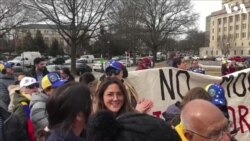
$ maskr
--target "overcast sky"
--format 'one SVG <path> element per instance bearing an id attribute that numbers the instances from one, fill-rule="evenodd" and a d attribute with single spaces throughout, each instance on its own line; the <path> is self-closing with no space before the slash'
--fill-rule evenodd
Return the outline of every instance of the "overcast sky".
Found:
<path id="1" fill-rule="evenodd" d="M 200 14 L 200 17 L 197 23 L 199 29 L 203 31 L 205 31 L 205 26 L 206 16 L 210 15 L 212 11 L 213 12 L 219 10 L 222 8 L 222 0 L 192 0 L 192 2 L 194 6 L 194 10 L 195 12 Z"/>

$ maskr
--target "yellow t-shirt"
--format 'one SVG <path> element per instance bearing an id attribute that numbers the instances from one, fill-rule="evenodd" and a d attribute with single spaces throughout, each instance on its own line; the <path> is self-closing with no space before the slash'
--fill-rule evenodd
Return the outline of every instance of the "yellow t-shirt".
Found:
<path id="1" fill-rule="evenodd" d="M 179 135 L 182 141 L 188 141 L 186 137 L 184 135 L 184 127 L 181 121 L 175 128 L 175 129 Z"/>

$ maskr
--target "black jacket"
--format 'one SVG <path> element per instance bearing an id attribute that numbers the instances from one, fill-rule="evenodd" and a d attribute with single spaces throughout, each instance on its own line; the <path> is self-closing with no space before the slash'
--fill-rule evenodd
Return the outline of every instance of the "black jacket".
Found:
<path id="1" fill-rule="evenodd" d="M 25 133 L 25 128 L 24 130 L 20 123 L 20 122 L 16 116 L 10 113 L 1 107 L 1 103 L 0 106 L 0 115 L 3 120 L 3 135 L 4 141 L 28 141 L 28 139 Z"/>

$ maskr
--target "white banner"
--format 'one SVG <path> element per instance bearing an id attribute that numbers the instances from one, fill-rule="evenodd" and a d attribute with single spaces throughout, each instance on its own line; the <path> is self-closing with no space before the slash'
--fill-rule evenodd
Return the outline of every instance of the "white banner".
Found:
<path id="1" fill-rule="evenodd" d="M 146 98 L 150 99 L 154 102 L 154 106 L 151 114 L 159 118 L 169 105 L 181 100 L 185 93 L 192 88 L 197 87 L 201 87 L 205 88 L 205 86 L 211 83 L 215 83 L 220 84 L 224 87 L 225 91 L 225 95 L 228 100 L 228 105 L 229 113 L 230 117 L 233 122 L 233 127 L 236 128 L 240 127 L 240 131 L 238 133 L 236 137 L 239 141 L 245 141 L 250 140 L 250 133 L 249 135 L 250 127 L 250 116 L 249 112 L 250 102 L 250 69 L 242 70 L 226 76 L 220 77 L 200 74 L 182 70 L 179 70 L 175 68 L 167 68 L 153 69 L 143 70 L 139 71 L 135 71 L 129 72 L 129 79 L 132 83 L 138 93 L 140 98 Z"/>

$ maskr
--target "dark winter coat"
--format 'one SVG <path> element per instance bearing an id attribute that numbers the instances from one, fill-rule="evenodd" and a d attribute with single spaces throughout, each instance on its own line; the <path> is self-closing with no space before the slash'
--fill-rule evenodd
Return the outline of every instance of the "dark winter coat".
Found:
<path id="1" fill-rule="evenodd" d="M 7 108 L 10 102 L 10 98 L 8 88 L 8 86 L 15 83 L 15 81 L 14 76 L 12 76 L 0 73 L 0 98 L 4 103 L 6 105 L 3 107 L 7 110 L 9 109 Z"/>
<path id="2" fill-rule="evenodd" d="M 3 135 L 4 141 L 28 141 L 28 139 L 25 133 L 25 130 L 20 123 L 19 119 L 13 114 L 9 113 L 9 112 L 2 108 L 1 103 L 2 103 L 0 100 L 0 118 L 2 118 L 3 122 Z"/>
<path id="3" fill-rule="evenodd" d="M 52 131 L 51 132 L 51 133 L 47 140 L 48 141 L 85 141 L 84 139 L 76 136 L 71 132 L 68 132 L 61 129 L 56 129 Z"/>

